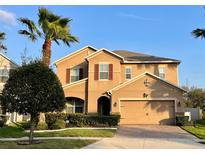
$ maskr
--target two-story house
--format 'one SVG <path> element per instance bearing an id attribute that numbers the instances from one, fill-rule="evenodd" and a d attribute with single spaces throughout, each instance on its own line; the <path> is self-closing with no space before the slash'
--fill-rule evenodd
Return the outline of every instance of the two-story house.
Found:
<path id="1" fill-rule="evenodd" d="M 9 72 L 13 69 L 17 68 L 19 66 L 16 63 L 9 58 L 3 53 L 0 53 L 0 96 L 1 94 L 5 84 L 9 77 Z M 16 113 L 6 113 L 9 117 L 9 121 L 7 122 L 13 121 L 11 122 L 21 121 L 23 118 L 23 116 L 19 115 Z M 0 114 L 6 114 L 2 112 L 4 111 L 3 110 L 1 106 L 0 107 Z"/>
<path id="2" fill-rule="evenodd" d="M 175 124 L 175 113 L 183 110 L 182 96 L 185 91 L 179 87 L 178 72 L 178 66 L 181 61 L 173 59 L 158 57 L 139 53 L 121 50 L 111 51 L 104 49 L 97 49 L 91 46 L 87 46 L 62 58 L 54 62 L 57 68 L 57 74 L 62 84 L 67 101 L 65 112 L 106 115 L 115 114 L 120 114 L 121 116 L 120 124 Z"/>

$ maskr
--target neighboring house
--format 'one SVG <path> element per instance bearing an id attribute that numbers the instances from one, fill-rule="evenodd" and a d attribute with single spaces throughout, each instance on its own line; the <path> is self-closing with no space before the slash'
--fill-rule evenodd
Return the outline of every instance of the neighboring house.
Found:
<path id="1" fill-rule="evenodd" d="M 9 77 L 9 72 L 13 69 L 17 68 L 19 66 L 5 55 L 6 54 L 0 53 L 0 94 L 1 94 L 5 84 Z M 16 113 L 6 113 L 9 117 L 9 122 L 12 121 L 12 122 L 21 121 L 23 118 L 23 116 L 21 116 Z M 3 114 L 3 111 L 0 105 L 0 114 Z"/>
<path id="2" fill-rule="evenodd" d="M 62 84 L 67 101 L 67 105 L 65 112 L 106 115 L 115 114 L 120 114 L 121 116 L 120 124 L 174 124 L 176 112 L 180 112 L 183 111 L 182 97 L 185 91 L 179 87 L 178 74 L 178 66 L 181 62 L 174 59 L 164 58 L 138 53 L 121 50 L 111 51 L 104 49 L 97 49 L 91 46 L 87 46 L 62 58 L 54 62 L 57 68 L 57 74 Z"/>

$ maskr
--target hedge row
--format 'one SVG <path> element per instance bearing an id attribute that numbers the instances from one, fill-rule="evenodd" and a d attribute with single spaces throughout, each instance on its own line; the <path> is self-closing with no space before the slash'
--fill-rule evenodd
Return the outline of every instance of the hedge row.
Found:
<path id="1" fill-rule="evenodd" d="M 184 126 L 189 125 L 189 120 L 188 122 L 189 116 L 185 116 L 181 115 L 182 116 L 177 115 L 179 116 L 176 116 L 176 125 L 179 126 Z"/>
<path id="2" fill-rule="evenodd" d="M 62 120 L 66 121 L 68 126 L 81 127 L 89 126 L 93 127 L 97 127 L 102 126 L 102 127 L 111 126 L 117 126 L 120 120 L 120 115 L 101 116 L 97 115 L 92 115 L 78 114 L 74 114 L 56 113 L 48 113 L 44 116 L 46 117 L 46 122 L 48 126 L 49 129 L 55 129 L 53 128 L 54 122 L 55 124 L 57 120 Z"/>

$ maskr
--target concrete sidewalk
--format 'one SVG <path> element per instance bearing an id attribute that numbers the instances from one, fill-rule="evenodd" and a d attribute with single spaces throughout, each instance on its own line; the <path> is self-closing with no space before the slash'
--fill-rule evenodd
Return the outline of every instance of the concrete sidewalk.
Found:
<path id="1" fill-rule="evenodd" d="M 53 140 L 57 139 L 62 140 L 98 140 L 107 139 L 109 138 L 97 137 L 34 137 L 34 139 L 39 140 Z M 27 140 L 30 138 L 28 137 L 22 137 L 20 138 L 0 138 L 0 141 L 16 141 Z"/>

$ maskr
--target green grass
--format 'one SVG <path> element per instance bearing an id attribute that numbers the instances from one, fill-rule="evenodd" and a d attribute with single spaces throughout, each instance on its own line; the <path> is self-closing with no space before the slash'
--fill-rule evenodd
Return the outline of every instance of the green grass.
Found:
<path id="1" fill-rule="evenodd" d="M 201 139 L 205 139 L 205 120 L 199 120 L 195 122 L 195 126 L 182 126 L 183 129 L 192 134 Z"/>
<path id="2" fill-rule="evenodd" d="M 195 127 L 205 129 L 205 120 L 197 120 L 195 123 Z"/>
<path id="3" fill-rule="evenodd" d="M 111 137 L 115 135 L 116 130 L 108 129 L 72 129 L 68 129 L 70 130 L 66 130 L 55 132 L 50 132 L 34 133 L 34 136 L 37 137 Z M 30 134 L 28 132 L 24 132 L 24 131 L 21 127 L 14 125 L 16 126 L 10 126 L 2 128 L 0 128 L 0 138 L 17 138 L 27 136 Z"/>
<path id="4" fill-rule="evenodd" d="M 49 132 L 35 133 L 35 136 L 38 137 L 110 137 L 114 136 L 114 135 L 116 131 L 117 130 L 113 130 L 109 129 L 107 130 L 99 129 L 68 129 L 70 130 L 66 130 L 57 132 Z"/>
<path id="5" fill-rule="evenodd" d="M 3 138 L 8 138 L 12 137 L 17 138 L 26 136 L 26 134 L 22 128 L 15 126 L 7 126 L 9 127 L 0 128 L 0 138 L 5 137 Z"/>
<path id="6" fill-rule="evenodd" d="M 96 141 L 90 140 L 42 140 L 42 143 L 29 145 L 19 145 L 18 146 L 17 141 L 0 141 L 0 149 L 78 149 L 95 142 Z"/>

